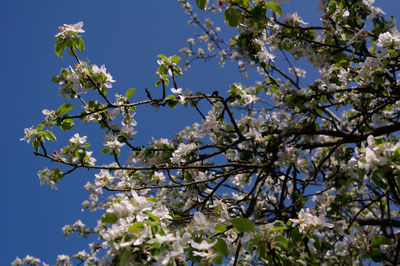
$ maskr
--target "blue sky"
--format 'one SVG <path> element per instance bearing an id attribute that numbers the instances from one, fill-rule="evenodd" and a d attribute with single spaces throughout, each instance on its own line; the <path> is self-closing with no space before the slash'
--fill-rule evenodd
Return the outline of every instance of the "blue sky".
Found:
<path id="1" fill-rule="evenodd" d="M 88 197 L 82 186 L 92 179 L 95 172 L 79 171 L 61 181 L 58 190 L 52 190 L 46 186 L 40 186 L 36 171 L 45 167 L 56 167 L 45 160 L 34 156 L 32 146 L 18 140 L 23 136 L 23 128 L 39 124 L 43 117 L 41 109 L 55 109 L 64 102 L 58 95 L 58 86 L 50 81 L 51 76 L 58 73 L 61 67 L 76 64 L 66 53 L 61 60 L 54 54 L 54 36 L 59 25 L 83 21 L 85 31 L 82 35 L 87 47 L 81 58 L 89 58 L 91 62 L 100 65 L 104 64 L 117 82 L 113 86 L 114 93 L 124 93 L 128 88 L 135 87 L 137 100 L 145 98 L 144 88 L 154 89 L 156 62 L 156 56 L 161 53 L 168 55 L 176 54 L 196 29 L 187 24 L 187 17 L 174 0 L 153 0 L 139 1 L 133 0 L 97 1 L 59 0 L 0 0 L 0 28 L 2 35 L 0 46 L 1 55 L 0 64 L 0 77 L 2 77 L 2 124 L 0 134 L 3 143 L 1 150 L 2 184 L 0 190 L 0 204 L 1 208 L 0 223 L 0 265 L 7 265 L 17 256 L 23 257 L 27 254 L 38 257 L 51 265 L 55 262 L 57 254 L 72 254 L 87 247 L 88 241 L 72 236 L 66 240 L 60 229 L 66 224 L 71 224 L 80 218 L 84 223 L 92 224 L 98 216 L 81 212 L 81 202 Z M 135 117 L 138 122 L 135 144 L 145 144 L 153 137 L 169 137 L 184 126 L 200 120 L 194 112 L 183 112 L 179 109 L 155 112 L 151 109 L 139 109 Z M 236 80 L 249 85 L 254 81 L 243 81 L 235 66 L 228 64 L 222 69 L 215 62 L 205 63 L 198 61 L 193 64 L 180 80 L 179 86 L 183 88 L 190 87 L 193 91 L 225 89 Z M 307 20 L 317 22 L 316 0 L 293 0 L 291 5 L 284 7 L 284 11 L 296 11 Z M 400 1 L 381 0 L 376 2 L 391 16 L 400 9 Z M 91 135 L 89 142 L 102 141 L 102 131 L 99 135 L 94 134 L 96 127 L 90 127 L 79 133 Z M 68 137 L 79 131 L 74 129 L 60 136 Z M 223 26 L 221 18 L 217 22 Z M 62 147 L 66 143 L 60 143 L 58 147 Z"/>

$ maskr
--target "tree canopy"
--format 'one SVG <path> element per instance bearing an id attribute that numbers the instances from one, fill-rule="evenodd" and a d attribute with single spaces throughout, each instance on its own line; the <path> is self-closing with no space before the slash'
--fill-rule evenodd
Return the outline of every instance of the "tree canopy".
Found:
<path id="1" fill-rule="evenodd" d="M 310 25 L 296 13 L 285 13 L 279 0 L 198 0 L 194 1 L 178 0 L 180 5 L 189 17 L 189 23 L 198 27 L 202 33 L 187 40 L 187 46 L 180 50 L 181 56 L 159 54 L 156 82 L 145 89 L 148 98 L 138 100 L 134 97 L 135 89 L 113 91 L 115 81 L 104 65 L 98 66 L 82 59 L 80 54 L 84 51 L 83 22 L 62 25 L 55 37 L 55 52 L 58 57 L 70 55 L 76 59 L 76 65 L 64 68 L 52 79 L 59 87 L 60 96 L 66 100 L 57 110 L 43 110 L 44 119 L 38 126 L 25 129 L 25 140 L 33 145 L 35 155 L 45 158 L 59 167 L 39 170 L 40 182 L 56 189 L 58 182 L 73 172 L 88 169 L 93 172 L 93 180 L 85 185 L 90 197 L 82 203 L 83 209 L 100 212 L 96 227 L 88 227 L 80 220 L 63 228 L 64 235 L 76 234 L 85 237 L 93 233 L 97 238 L 86 251 L 58 256 L 57 265 L 70 265 L 81 262 L 87 265 L 184 265 L 194 263 L 201 265 L 222 264 L 241 265 L 347 265 L 374 262 L 396 265 L 400 264 L 400 144 L 399 140 L 400 90 L 400 36 L 393 18 L 387 18 L 380 8 L 373 6 L 373 0 L 320 0 L 320 25 Z M 150 106 L 160 112 L 180 105 L 195 111 L 198 117 L 196 122 L 179 131 L 171 138 L 154 139 L 144 147 L 134 144 L 137 122 L 133 116 L 144 106 Z M 250 87 L 239 83 L 233 74 L 231 87 L 196 91 L 181 88 L 179 80 L 193 61 L 217 61 L 223 67 L 226 61 L 236 62 L 242 76 L 257 76 Z M 108 162 L 99 164 L 88 137 L 72 132 L 69 140 L 52 153 L 48 151 L 48 141 L 57 142 L 57 131 L 73 132 L 79 125 L 96 124 L 104 136 L 104 143 L 92 144 L 100 147 Z M 224 18 L 226 25 L 215 26 L 211 19 L 196 15 L 208 12 Z M 14 261 L 13 265 L 41 263 L 39 259 L 29 256 Z M 234 29 L 236 33 L 229 39 L 222 38 L 223 27 Z"/>

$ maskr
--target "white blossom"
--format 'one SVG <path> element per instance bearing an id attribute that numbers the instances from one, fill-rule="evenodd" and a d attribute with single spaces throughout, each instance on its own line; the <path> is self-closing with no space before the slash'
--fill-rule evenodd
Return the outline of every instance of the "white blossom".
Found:
<path id="1" fill-rule="evenodd" d="M 83 23 L 82 21 L 75 24 L 64 24 L 64 25 L 59 27 L 59 33 L 55 35 L 56 39 L 58 37 L 64 38 L 62 39 L 69 38 L 70 38 L 74 35 L 71 33 L 81 33 L 86 32 L 82 29 L 83 25 Z"/>

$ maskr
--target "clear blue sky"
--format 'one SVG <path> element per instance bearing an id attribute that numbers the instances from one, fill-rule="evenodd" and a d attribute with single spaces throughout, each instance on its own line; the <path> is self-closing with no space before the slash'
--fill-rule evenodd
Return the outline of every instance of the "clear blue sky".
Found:
<path id="1" fill-rule="evenodd" d="M 55 109 L 63 103 L 58 96 L 58 86 L 50 81 L 52 75 L 58 74 L 60 68 L 76 63 L 65 54 L 62 60 L 54 55 L 54 36 L 59 25 L 83 21 L 86 32 L 82 34 L 86 44 L 86 49 L 82 56 L 99 65 L 104 64 L 117 81 L 114 85 L 114 93 L 123 93 L 129 88 L 134 87 L 138 90 L 135 97 L 140 100 L 145 98 L 144 88 L 152 89 L 156 78 L 154 73 L 157 67 L 156 56 L 161 53 L 169 55 L 176 54 L 195 30 L 192 26 L 187 25 L 187 17 L 174 0 L 118 0 L 112 1 L 98 0 L 94 1 L 84 0 L 0 0 L 0 31 L 2 35 L 0 45 L 0 75 L 2 79 L 1 90 L 3 94 L 1 108 L 3 112 L 0 135 L 2 143 L 0 164 L 2 168 L 0 194 L 0 265 L 8 265 L 16 256 L 23 257 L 27 254 L 37 257 L 50 264 L 55 262 L 57 254 L 72 254 L 87 247 L 88 241 L 74 236 L 65 239 L 60 228 L 66 224 L 71 224 L 80 219 L 87 224 L 92 224 L 98 216 L 81 212 L 81 202 L 89 196 L 82 187 L 87 181 L 92 180 L 95 173 L 82 170 L 67 177 L 60 182 L 58 190 L 52 190 L 46 186 L 40 186 L 36 171 L 45 167 L 56 167 L 47 161 L 33 155 L 31 146 L 18 140 L 23 136 L 23 129 L 39 123 L 43 120 L 42 109 Z M 145 144 L 153 137 L 169 137 L 184 126 L 199 120 L 198 116 L 190 112 L 169 111 L 156 113 L 150 109 L 139 109 L 135 118 L 138 122 L 136 144 Z M 229 64 L 223 69 L 216 66 L 216 62 L 204 63 L 199 61 L 194 63 L 191 69 L 185 73 L 180 82 L 182 88 L 190 87 L 193 91 L 204 89 L 211 90 L 228 88 L 231 83 L 242 80 L 235 67 Z M 317 0 L 294 0 L 288 7 L 284 6 L 284 12 L 298 10 L 299 14 L 316 22 Z M 400 9 L 400 1 L 392 0 L 375 1 L 391 16 Z M 92 134 L 88 142 L 102 141 L 102 132 L 94 136 L 94 126 L 80 134 Z M 77 130 L 65 133 L 66 138 L 73 135 Z M 243 82 L 250 84 L 251 80 Z M 60 147 L 66 143 L 59 143 Z"/>

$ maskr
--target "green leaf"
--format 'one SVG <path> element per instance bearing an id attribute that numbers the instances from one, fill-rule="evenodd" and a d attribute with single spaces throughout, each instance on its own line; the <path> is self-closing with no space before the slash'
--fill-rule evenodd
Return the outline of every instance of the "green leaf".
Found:
<path id="1" fill-rule="evenodd" d="M 116 214 L 112 213 L 108 213 L 104 214 L 101 218 L 101 222 L 107 224 L 115 224 L 113 223 L 117 222 L 118 218 Z"/>
<path id="2" fill-rule="evenodd" d="M 390 245 L 391 243 L 391 241 L 387 238 L 386 237 L 381 235 L 376 235 L 378 236 L 373 237 L 371 243 L 372 246 L 375 247 L 379 247 L 381 245 Z"/>
<path id="3" fill-rule="evenodd" d="M 228 257 L 229 254 L 228 247 L 224 239 L 220 238 L 217 238 L 217 241 L 212 248 L 219 254 L 223 255 L 224 257 Z"/>
<path id="4" fill-rule="evenodd" d="M 75 151 L 75 156 L 81 161 L 85 158 L 86 154 L 86 151 L 83 149 L 79 149 Z"/>
<path id="5" fill-rule="evenodd" d="M 289 246 L 289 241 L 282 235 L 277 235 L 275 238 L 275 244 L 285 250 L 288 250 Z"/>
<path id="6" fill-rule="evenodd" d="M 161 219 L 159 217 L 154 215 L 149 212 L 146 212 L 146 213 L 152 221 L 158 221 Z"/>
<path id="7" fill-rule="evenodd" d="M 65 45 L 64 41 L 57 41 L 55 45 L 55 52 L 57 56 L 61 58 L 61 57 L 66 45 Z"/>
<path id="8" fill-rule="evenodd" d="M 44 136 L 45 138 L 54 142 L 56 142 L 56 138 L 55 135 L 50 131 L 48 130 L 44 132 Z"/>
<path id="9" fill-rule="evenodd" d="M 146 199 L 146 200 L 154 203 L 158 203 L 158 200 L 155 198 L 149 197 L 147 198 Z"/>
<path id="10" fill-rule="evenodd" d="M 61 115 L 65 114 L 66 113 L 74 108 L 74 105 L 72 104 L 66 103 L 68 104 L 64 104 L 60 106 L 56 112 Z"/>
<path id="11" fill-rule="evenodd" d="M 174 74 L 178 75 L 182 75 L 183 73 L 180 67 L 178 66 L 174 66 L 173 69 Z"/>
<path id="12" fill-rule="evenodd" d="M 61 129 L 64 130 L 69 130 L 73 128 L 75 124 L 71 121 L 64 121 L 60 126 Z"/>
<path id="13" fill-rule="evenodd" d="M 142 222 L 137 222 L 133 223 L 130 227 L 129 225 L 128 231 L 142 231 L 144 228 L 144 223 Z"/>
<path id="14" fill-rule="evenodd" d="M 299 242 L 303 240 L 304 236 L 302 233 L 300 233 L 298 228 L 293 228 L 289 233 L 289 237 L 295 242 Z"/>
<path id="15" fill-rule="evenodd" d="M 252 20 L 255 25 L 259 24 L 259 22 L 264 20 L 266 15 L 266 9 L 261 6 L 256 5 L 251 11 Z"/>
<path id="16" fill-rule="evenodd" d="M 133 96 L 134 92 L 135 92 L 135 88 L 131 88 L 127 90 L 125 94 L 125 97 L 128 99 Z"/>
<path id="17" fill-rule="evenodd" d="M 111 150 L 112 149 L 106 148 L 102 150 L 101 153 L 105 154 L 106 153 L 110 152 Z"/>
<path id="18" fill-rule="evenodd" d="M 287 227 L 283 225 L 282 226 L 278 226 L 273 228 L 269 230 L 270 233 L 278 231 L 282 232 L 287 229 Z"/>
<path id="19" fill-rule="evenodd" d="M 377 248 L 372 248 L 370 254 L 371 257 L 374 262 L 382 262 L 383 260 L 383 255 L 381 250 Z"/>
<path id="20" fill-rule="evenodd" d="M 209 2 L 208 0 L 196 0 L 197 5 L 201 10 L 205 10 L 206 9 Z"/>
<path id="21" fill-rule="evenodd" d="M 255 226 L 253 222 L 250 220 L 246 218 L 235 218 L 229 221 L 239 232 L 251 232 L 255 230 Z"/>
<path id="22" fill-rule="evenodd" d="M 319 251 L 321 251 L 322 246 L 321 239 L 318 237 L 314 235 L 313 234 L 312 238 L 314 241 L 313 245 L 314 245 L 315 248 Z"/>
<path id="23" fill-rule="evenodd" d="M 215 233 L 222 233 L 226 231 L 227 229 L 223 224 L 219 224 L 219 223 L 215 225 Z"/>
<path id="24" fill-rule="evenodd" d="M 168 59 L 164 54 L 160 54 L 156 57 L 159 57 L 163 59 L 164 60 L 168 60 Z"/>
<path id="25" fill-rule="evenodd" d="M 118 265 L 121 266 L 125 266 L 127 261 L 129 258 L 131 254 L 131 251 L 128 249 L 129 250 L 125 250 L 121 257 L 121 258 Z"/>
<path id="26" fill-rule="evenodd" d="M 237 27 L 239 24 L 240 17 L 241 15 L 241 11 L 238 9 L 232 8 L 228 8 L 225 12 L 224 14 L 225 20 L 228 25 L 233 27 Z"/>
<path id="27" fill-rule="evenodd" d="M 181 59 L 181 58 L 175 55 L 174 54 L 171 58 L 172 62 L 175 63 L 179 63 Z"/>
<path id="28" fill-rule="evenodd" d="M 214 264 L 222 264 L 223 262 L 223 256 L 221 255 L 217 255 L 219 256 L 214 257 L 212 261 Z"/>
<path id="29" fill-rule="evenodd" d="M 386 180 L 385 173 L 383 172 L 378 171 L 374 171 L 371 178 L 374 184 L 375 185 L 380 188 L 385 189 L 387 188 L 387 184 L 383 181 Z"/>
<path id="30" fill-rule="evenodd" d="M 246 8 L 250 7 L 249 0 L 236 0 L 236 4 L 237 3 L 245 8 Z"/>
<path id="31" fill-rule="evenodd" d="M 283 16 L 283 12 L 280 6 L 277 4 L 273 2 L 269 2 L 267 3 L 268 7 L 269 7 L 275 12 L 281 16 Z"/>
<path id="32" fill-rule="evenodd" d="M 36 127 L 36 131 L 38 131 L 42 130 L 45 126 L 45 124 L 40 124 Z"/>
<path id="33" fill-rule="evenodd" d="M 82 53 L 85 47 L 85 45 L 83 39 L 79 38 L 76 38 L 76 41 L 75 41 L 78 48 Z"/>
<path id="34" fill-rule="evenodd" d="M 40 141 L 38 140 L 33 140 L 32 142 L 32 146 L 33 146 L 36 152 L 40 151 L 39 150 L 40 145 Z"/>
<path id="35" fill-rule="evenodd" d="M 306 261 L 303 259 L 299 259 L 295 261 L 299 264 L 296 265 L 300 265 L 307 266 L 308 265 Z"/>

